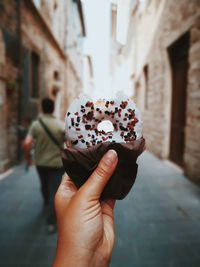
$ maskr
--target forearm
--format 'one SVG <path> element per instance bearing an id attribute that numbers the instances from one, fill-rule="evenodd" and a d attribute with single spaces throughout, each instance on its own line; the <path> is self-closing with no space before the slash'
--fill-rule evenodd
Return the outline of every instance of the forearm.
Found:
<path id="1" fill-rule="evenodd" d="M 24 155 L 26 161 L 29 162 L 31 159 L 31 153 L 30 153 L 32 148 L 33 142 L 33 138 L 29 137 L 26 137 L 22 145 L 22 147 Z"/>

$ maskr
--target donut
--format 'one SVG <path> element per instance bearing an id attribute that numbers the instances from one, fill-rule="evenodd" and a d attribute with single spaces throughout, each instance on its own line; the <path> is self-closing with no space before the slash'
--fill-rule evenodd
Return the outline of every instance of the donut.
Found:
<path id="1" fill-rule="evenodd" d="M 117 97 L 113 100 L 109 100 L 101 99 L 94 102 L 89 99 L 83 94 L 76 99 L 72 103 L 66 115 L 65 124 L 65 131 L 67 139 L 70 140 L 75 147 L 84 148 L 88 148 L 97 144 L 102 143 L 108 142 L 110 143 L 114 142 L 119 143 L 130 142 L 138 139 L 142 137 L 142 123 L 139 111 L 136 106 L 134 102 L 130 99 L 126 97 Z"/>
<path id="2" fill-rule="evenodd" d="M 103 155 L 110 149 L 114 149 L 118 155 L 118 163 L 115 171 L 101 194 L 102 199 L 108 198 L 120 200 L 124 198 L 132 188 L 136 178 L 138 166 L 136 162 L 139 155 L 144 151 L 145 141 L 142 135 L 142 122 L 140 113 L 133 101 L 120 93 L 114 100 L 109 100 L 101 99 L 94 102 L 85 95 L 81 95 L 73 101 L 66 114 L 65 123 L 65 131 L 67 139 L 73 145 L 67 146 L 65 144 L 65 149 L 61 153 L 64 168 L 67 174 L 70 176 L 77 188 L 81 187 L 96 168 Z"/>

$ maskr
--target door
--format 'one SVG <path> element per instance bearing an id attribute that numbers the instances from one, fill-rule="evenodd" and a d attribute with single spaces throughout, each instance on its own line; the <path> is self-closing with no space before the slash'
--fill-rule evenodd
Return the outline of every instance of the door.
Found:
<path id="1" fill-rule="evenodd" d="M 170 146 L 170 160 L 182 167 L 183 167 L 184 143 L 185 138 L 184 134 L 186 119 L 186 96 L 187 84 L 188 62 L 189 38 L 189 33 L 186 33 L 173 44 L 168 49 L 171 66 L 172 74 L 172 98 L 171 121 Z"/>

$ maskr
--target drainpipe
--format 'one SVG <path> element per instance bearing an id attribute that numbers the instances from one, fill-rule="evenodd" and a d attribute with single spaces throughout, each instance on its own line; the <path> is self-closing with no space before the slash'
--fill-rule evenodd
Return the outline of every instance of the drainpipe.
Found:
<path id="1" fill-rule="evenodd" d="M 21 138 L 19 128 L 22 122 L 21 113 L 21 108 L 22 100 L 21 102 L 22 96 L 22 47 L 21 28 L 21 0 L 15 0 L 16 2 L 16 23 L 17 21 L 16 28 L 17 44 L 18 64 L 18 76 L 17 80 L 18 86 L 17 107 L 17 126 L 19 127 L 16 127 L 17 131 L 17 137 L 18 135 L 17 144 L 17 152 L 16 159 L 18 163 L 21 159 L 22 154 L 21 151 Z"/>

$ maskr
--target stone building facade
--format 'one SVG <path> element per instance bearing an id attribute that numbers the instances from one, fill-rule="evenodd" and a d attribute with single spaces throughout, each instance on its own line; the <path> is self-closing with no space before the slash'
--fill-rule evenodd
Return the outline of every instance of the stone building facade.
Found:
<path id="1" fill-rule="evenodd" d="M 126 0 L 125 2 L 121 1 L 121 5 L 125 4 L 129 6 L 126 9 L 126 11 L 120 21 L 117 23 L 118 19 L 117 20 L 118 14 L 118 8 L 120 8 L 118 1 L 113 0 L 111 6 L 111 32 L 110 45 L 111 49 L 110 58 L 110 63 L 111 81 L 113 90 L 118 91 L 123 91 L 129 96 L 133 96 L 133 83 L 134 63 L 133 56 L 134 52 L 133 39 L 135 35 L 133 26 L 134 24 L 134 17 L 131 15 L 137 3 L 137 0 Z M 123 32 L 125 44 L 118 41 L 117 30 L 117 25 L 118 23 L 122 24 L 120 30 Z M 124 16 L 127 20 L 127 22 L 123 24 L 123 20 Z"/>
<path id="2" fill-rule="evenodd" d="M 81 90 L 81 64 L 74 64 L 68 55 L 67 40 L 71 38 L 66 29 L 70 23 L 75 30 L 79 26 L 78 22 L 81 26 L 85 24 L 81 14 L 81 2 L 72 0 L 71 1 L 59 0 L 36 0 L 32 1 L 18 0 L 2 0 L 0 3 L 0 116 L 1 122 L 0 133 L 1 137 L 0 144 L 0 173 L 19 160 L 20 156 L 20 141 L 23 137 L 24 132 L 20 130 L 28 127 L 30 121 L 37 117 L 40 110 L 39 104 L 41 97 L 48 96 L 56 100 L 56 106 L 55 115 L 62 118 L 70 101 L 72 93 L 76 92 L 69 83 L 79 84 L 76 87 L 77 92 Z M 74 5 L 79 16 L 79 20 L 75 22 L 68 18 L 68 13 L 69 5 Z M 79 35 L 75 33 L 73 37 L 77 42 L 81 42 L 83 35 Z M 81 51 L 74 50 L 74 54 L 81 56 Z M 72 68 L 74 75 L 70 75 Z"/>
<path id="3" fill-rule="evenodd" d="M 147 143 L 147 148 L 161 158 L 169 160 L 182 168 L 187 176 L 196 183 L 200 183 L 200 171 L 199 167 L 200 161 L 200 1 L 196 0 L 180 0 L 176 1 L 170 0 L 151 0 L 147 1 L 136 1 L 131 13 L 129 34 L 133 37 L 121 51 L 121 56 L 124 60 L 131 55 L 132 59 L 132 67 L 127 70 L 132 80 L 133 94 L 142 112 L 144 124 L 144 133 Z M 127 49 L 128 45 L 130 48 L 129 54 Z"/>
<path id="4" fill-rule="evenodd" d="M 65 42 L 65 49 L 67 56 L 67 63 L 66 70 L 67 68 L 66 77 L 66 81 L 68 90 L 63 92 L 66 94 L 62 97 L 61 112 L 62 119 L 66 112 L 66 106 L 70 105 L 71 101 L 83 90 L 83 50 L 84 38 L 86 35 L 86 31 L 84 17 L 83 8 L 80 0 L 73 0 L 71 1 L 66 1 L 66 18 L 65 37 L 66 35 Z"/>

